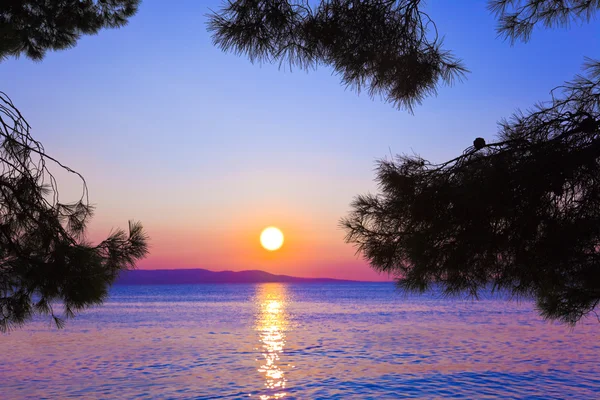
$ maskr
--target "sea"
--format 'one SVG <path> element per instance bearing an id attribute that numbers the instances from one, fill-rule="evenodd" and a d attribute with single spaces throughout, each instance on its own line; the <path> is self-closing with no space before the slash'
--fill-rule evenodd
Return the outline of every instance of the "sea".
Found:
<path id="1" fill-rule="evenodd" d="M 0 399 L 401 399 L 405 398 L 520 399 L 600 399 L 600 321 L 593 315 L 573 327 L 543 321 L 530 301 L 517 302 L 498 296 L 483 296 L 481 300 L 445 298 L 434 293 L 408 296 L 398 291 L 393 283 L 359 283 L 270 284 L 114 286 L 106 303 L 82 313 L 59 330 L 46 318 L 39 318 L 17 330 L 0 335 Z"/>

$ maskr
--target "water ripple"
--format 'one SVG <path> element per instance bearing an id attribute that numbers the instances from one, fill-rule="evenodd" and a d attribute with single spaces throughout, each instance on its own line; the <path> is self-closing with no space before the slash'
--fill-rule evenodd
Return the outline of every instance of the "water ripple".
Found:
<path id="1" fill-rule="evenodd" d="M 117 287 L 106 305 L 83 314 L 60 331 L 49 326 L 48 321 L 38 321 L 0 338 L 0 397 L 8 399 L 70 398 L 167 399 L 347 399 L 458 398 L 596 399 L 600 389 L 600 345 L 598 341 L 600 326 L 596 320 L 585 320 L 574 329 L 541 321 L 529 303 L 513 303 L 500 299 L 488 299 L 478 302 L 445 300 L 433 297 L 401 297 L 387 284 L 307 285 L 224 285 Z"/>

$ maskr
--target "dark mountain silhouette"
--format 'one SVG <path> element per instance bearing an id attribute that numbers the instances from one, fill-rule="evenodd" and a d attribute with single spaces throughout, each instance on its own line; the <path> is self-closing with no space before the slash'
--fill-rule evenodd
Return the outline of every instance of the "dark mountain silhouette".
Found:
<path id="1" fill-rule="evenodd" d="M 210 283 L 265 283 L 274 282 L 297 283 L 315 283 L 338 282 L 353 282 L 349 280 L 343 280 L 328 278 L 302 278 L 283 275 L 275 275 L 260 270 L 234 271 L 212 271 L 204 269 L 166 269 L 162 270 L 131 270 L 123 271 L 115 284 L 120 285 L 166 284 L 187 284 Z"/>

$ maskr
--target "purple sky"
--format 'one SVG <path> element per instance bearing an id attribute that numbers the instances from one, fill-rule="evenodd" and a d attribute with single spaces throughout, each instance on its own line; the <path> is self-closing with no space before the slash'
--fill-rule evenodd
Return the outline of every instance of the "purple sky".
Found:
<path id="1" fill-rule="evenodd" d="M 138 266 L 144 268 L 262 269 L 270 272 L 300 276 L 325 276 L 354 279 L 386 279 L 372 271 L 343 240 L 338 224 L 354 195 L 377 190 L 373 182 L 375 161 L 392 153 L 417 153 L 435 162 L 458 155 L 476 137 L 493 138 L 498 120 L 548 97 L 549 90 L 578 73 L 585 56 L 593 56 L 600 45 L 600 24 L 593 24 L 546 31 L 537 29 L 530 43 L 512 46 L 496 37 L 494 20 L 481 1 L 429 1 L 428 8 L 449 48 L 472 70 L 466 82 L 441 90 L 438 97 L 430 98 L 413 115 L 345 89 L 327 67 L 308 72 L 279 70 L 276 65 L 252 65 L 247 59 L 215 49 L 205 28 L 206 14 L 220 5 L 220 1 L 178 1 L 168 7 L 165 1 L 145 0 L 127 27 L 83 38 L 74 49 L 49 54 L 40 64 L 24 58 L 7 60 L 0 64 L 1 86 L 33 126 L 33 135 L 43 143 L 47 151 L 85 176 L 97 211 L 91 230 L 92 239 L 101 239 L 113 228 L 126 226 L 128 219 L 142 220 L 152 239 L 151 255 Z M 262 227 L 276 225 L 287 235 L 282 250 L 270 253 L 261 248 L 258 239 Z M 75 181 L 61 175 L 63 199 L 75 196 Z"/>

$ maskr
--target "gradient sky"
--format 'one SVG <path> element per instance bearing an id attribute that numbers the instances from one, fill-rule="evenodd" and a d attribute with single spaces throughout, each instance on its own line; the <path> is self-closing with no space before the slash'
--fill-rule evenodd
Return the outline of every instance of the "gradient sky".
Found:
<path id="1" fill-rule="evenodd" d="M 212 45 L 205 23 L 209 8 L 218 9 L 220 1 L 174 1 L 144 0 L 138 13 L 123 29 L 102 31 L 99 35 L 83 38 L 74 49 L 51 53 L 39 64 L 21 57 L 0 63 L 0 90 L 5 91 L 33 126 L 33 136 L 43 143 L 48 153 L 82 173 L 87 178 L 91 201 L 98 207 L 89 236 L 98 241 L 116 227 L 126 227 L 128 219 L 141 220 L 151 237 L 151 255 L 139 264 L 140 268 L 260 269 L 281 274 L 373 280 L 388 279 L 371 270 L 343 240 L 344 233 L 337 225 L 355 195 L 377 189 L 373 182 L 375 161 L 392 153 L 416 153 L 435 162 L 454 157 L 479 136 L 492 140 L 499 119 L 548 97 L 549 90 L 578 73 L 585 56 L 596 56 L 600 43 L 600 24 L 574 26 L 570 29 L 536 30 L 530 43 L 512 46 L 496 37 L 494 19 L 481 0 L 451 2 L 439 0 L 427 2 L 430 13 L 447 45 L 471 70 L 466 82 L 441 90 L 438 97 L 428 99 L 411 114 L 393 109 L 390 105 L 344 89 L 328 68 L 308 72 L 279 70 L 277 65 L 253 65 L 245 58 L 223 53 Z M 281 228 L 287 239 L 281 251 L 270 253 L 261 248 L 258 239 L 262 228 L 271 224 Z M 75 197 L 76 180 L 60 175 L 62 201 Z"/>

